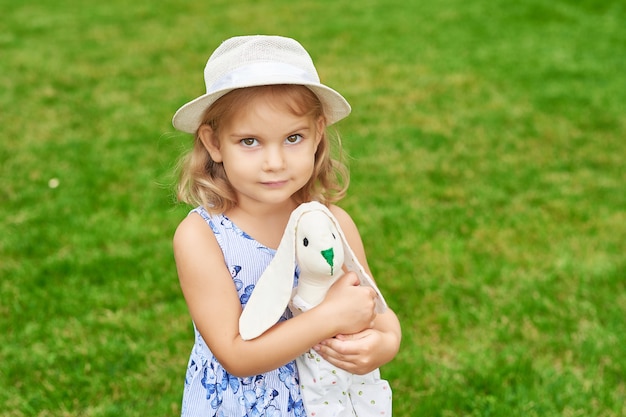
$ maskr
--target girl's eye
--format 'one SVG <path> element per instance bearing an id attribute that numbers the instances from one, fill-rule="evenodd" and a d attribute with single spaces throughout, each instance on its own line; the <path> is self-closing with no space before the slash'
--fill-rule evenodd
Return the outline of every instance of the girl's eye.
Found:
<path id="1" fill-rule="evenodd" d="M 299 134 L 293 134 L 295 135 L 291 135 L 286 138 L 286 142 L 290 144 L 294 144 L 299 142 L 302 140 L 302 136 Z"/>
<path id="2" fill-rule="evenodd" d="M 251 147 L 256 145 L 257 144 L 257 140 L 253 138 L 243 138 L 245 139 L 241 139 L 240 143 L 247 147 Z"/>

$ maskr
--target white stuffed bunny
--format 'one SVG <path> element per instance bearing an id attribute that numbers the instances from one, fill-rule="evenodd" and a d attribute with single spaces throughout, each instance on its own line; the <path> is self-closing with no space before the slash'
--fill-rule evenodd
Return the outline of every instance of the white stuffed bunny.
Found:
<path id="1" fill-rule="evenodd" d="M 370 286 L 378 293 L 377 312 L 383 312 L 386 307 L 385 300 L 372 279 L 366 273 L 349 246 L 337 220 L 326 206 L 318 202 L 303 203 L 292 213 L 275 256 L 259 280 L 240 318 L 240 333 L 243 339 L 248 340 L 257 337 L 276 323 L 288 305 L 294 316 L 313 307 L 321 302 L 330 286 L 344 273 L 343 267 L 358 274 L 362 285 Z M 334 367 L 312 349 L 297 359 L 303 403 L 308 416 L 391 416 L 391 390 L 387 381 L 381 379 L 378 369 L 364 375 L 356 375 Z M 301 268 L 297 288 L 293 290 L 293 283 L 296 264 Z"/>

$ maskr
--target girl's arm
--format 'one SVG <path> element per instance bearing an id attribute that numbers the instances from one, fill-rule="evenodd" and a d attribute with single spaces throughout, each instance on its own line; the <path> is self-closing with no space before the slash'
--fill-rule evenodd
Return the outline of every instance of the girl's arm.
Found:
<path id="1" fill-rule="evenodd" d="M 366 374 L 392 360 L 397 353 L 400 345 L 401 335 L 399 322 L 392 310 L 388 309 L 385 313 L 378 315 L 374 327 L 354 334 L 340 334 L 333 338 L 327 339 L 314 347 L 322 357 L 335 366 L 355 374 Z"/>
<path id="2" fill-rule="evenodd" d="M 355 374 L 365 374 L 392 360 L 398 352 L 401 340 L 401 330 L 399 322 L 394 312 L 388 308 L 385 313 L 377 315 L 373 328 L 369 328 L 352 334 L 340 334 L 333 338 L 327 339 L 314 347 L 327 361 L 334 365 Z M 359 261 L 371 277 L 372 275 L 368 265 L 363 244 L 357 227 L 349 215 L 342 209 L 333 205 L 330 209 L 338 220 L 349 244 Z"/>
<path id="3" fill-rule="evenodd" d="M 194 323 L 214 355 L 229 373 L 239 376 L 250 376 L 276 369 L 297 357 L 319 342 L 340 333 L 350 334 L 373 326 L 377 319 L 374 310 L 375 293 L 372 289 L 358 286 L 358 279 L 355 274 L 347 274 L 336 283 L 320 305 L 292 319 L 277 324 L 256 339 L 245 341 L 239 335 L 238 321 L 242 311 L 240 302 L 229 271 L 225 265 L 222 252 L 211 230 L 199 215 L 193 214 L 182 220 L 174 236 L 174 251 L 181 287 Z"/>

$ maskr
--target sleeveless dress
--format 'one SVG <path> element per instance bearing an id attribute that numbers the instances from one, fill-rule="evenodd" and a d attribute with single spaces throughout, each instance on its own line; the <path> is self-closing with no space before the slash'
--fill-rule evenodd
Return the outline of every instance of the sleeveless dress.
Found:
<path id="1" fill-rule="evenodd" d="M 242 378 L 231 375 L 226 371 L 213 355 L 194 324 L 195 341 L 188 364 L 184 387 L 181 417 L 283 417 L 287 416 L 300 417 L 306 416 L 302 402 L 295 360 L 275 370 L 259 375 Z M 275 250 L 265 247 L 241 230 L 224 215 L 211 215 L 201 207 L 191 210 L 200 215 L 211 228 L 224 255 L 225 261 L 239 295 L 242 306 L 246 304 L 256 283 L 275 254 Z M 287 308 L 280 320 L 286 320 L 292 316 Z M 297 282 L 299 271 L 295 272 L 294 286 Z"/>

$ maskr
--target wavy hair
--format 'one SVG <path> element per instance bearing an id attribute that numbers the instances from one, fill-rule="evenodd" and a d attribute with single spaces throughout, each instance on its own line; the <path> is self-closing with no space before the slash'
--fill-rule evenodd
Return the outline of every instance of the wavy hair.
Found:
<path id="1" fill-rule="evenodd" d="M 236 193 L 228 179 L 222 164 L 213 161 L 196 131 L 193 148 L 181 158 L 179 165 L 179 180 L 177 188 L 178 200 L 194 206 L 202 205 L 206 210 L 215 213 L 222 213 L 237 205 Z M 234 90 L 219 99 L 205 111 L 201 122 L 210 126 L 214 133 L 218 134 L 221 125 L 229 122 L 236 112 L 253 98 L 267 94 L 271 95 L 274 102 L 282 104 L 295 115 L 311 117 L 316 120 L 324 117 L 323 106 L 315 94 L 306 87 L 298 85 L 272 85 L 268 86 L 250 87 Z M 332 135 L 325 129 L 315 155 L 314 170 L 310 180 L 292 196 L 298 204 L 313 200 L 319 201 L 326 205 L 337 202 L 345 196 L 349 183 L 349 173 L 344 161 L 344 155 L 339 135 L 334 131 Z"/>

